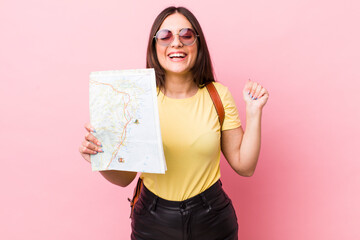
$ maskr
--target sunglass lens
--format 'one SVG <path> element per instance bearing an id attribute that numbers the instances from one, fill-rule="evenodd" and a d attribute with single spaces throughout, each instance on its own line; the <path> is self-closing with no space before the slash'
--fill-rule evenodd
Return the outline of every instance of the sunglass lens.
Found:
<path id="1" fill-rule="evenodd" d="M 164 45 L 168 45 L 172 42 L 173 36 L 171 31 L 167 30 L 161 30 L 156 34 L 156 38 L 159 43 L 159 44 Z"/>
<path id="2" fill-rule="evenodd" d="M 179 36 L 181 40 L 181 42 L 185 45 L 189 45 L 193 44 L 196 39 L 196 35 L 194 31 L 191 29 L 187 28 L 180 30 Z"/>

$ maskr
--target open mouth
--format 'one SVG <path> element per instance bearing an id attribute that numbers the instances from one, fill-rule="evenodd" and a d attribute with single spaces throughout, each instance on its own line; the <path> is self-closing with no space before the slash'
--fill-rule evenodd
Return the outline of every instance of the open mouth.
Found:
<path id="1" fill-rule="evenodd" d="M 172 53 L 168 55 L 171 59 L 181 59 L 186 57 L 188 55 L 184 53 Z"/>

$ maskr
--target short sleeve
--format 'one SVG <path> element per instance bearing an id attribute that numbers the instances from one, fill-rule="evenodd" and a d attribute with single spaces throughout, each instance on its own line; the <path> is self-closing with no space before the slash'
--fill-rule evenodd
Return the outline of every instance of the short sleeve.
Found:
<path id="1" fill-rule="evenodd" d="M 221 98 L 225 113 L 225 116 L 223 124 L 222 130 L 227 130 L 237 128 L 241 126 L 241 123 L 236 105 L 232 95 L 228 89 L 228 88 L 217 82 L 214 84 Z"/>

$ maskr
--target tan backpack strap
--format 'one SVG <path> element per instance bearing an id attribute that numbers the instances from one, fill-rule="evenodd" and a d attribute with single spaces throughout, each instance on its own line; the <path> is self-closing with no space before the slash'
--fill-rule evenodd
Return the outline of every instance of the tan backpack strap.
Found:
<path id="1" fill-rule="evenodd" d="M 225 113 L 223 105 L 220 97 L 213 83 L 214 82 L 211 82 L 207 84 L 206 87 L 209 93 L 214 105 L 218 115 L 219 121 L 222 130 L 222 128 L 225 116 Z"/>
<path id="2" fill-rule="evenodd" d="M 141 178 L 139 177 L 136 187 L 134 189 L 133 194 L 133 198 L 131 199 L 128 198 L 128 200 L 130 203 L 131 210 L 130 217 L 130 219 L 132 215 L 134 210 L 134 207 L 136 203 L 137 202 L 141 192 L 141 190 L 143 186 L 143 182 Z"/>

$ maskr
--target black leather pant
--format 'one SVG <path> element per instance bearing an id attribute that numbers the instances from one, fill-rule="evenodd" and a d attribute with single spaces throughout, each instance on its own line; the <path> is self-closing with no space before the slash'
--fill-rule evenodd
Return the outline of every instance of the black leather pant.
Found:
<path id="1" fill-rule="evenodd" d="M 223 190 L 220 180 L 201 194 L 184 201 L 168 201 L 158 197 L 143 186 L 138 200 L 135 205 L 131 218 L 132 222 L 131 225 L 132 229 L 131 240 L 189 240 L 231 240 L 238 239 L 238 229 L 237 218 L 231 201 Z"/>

